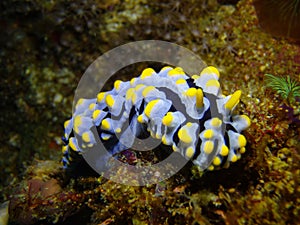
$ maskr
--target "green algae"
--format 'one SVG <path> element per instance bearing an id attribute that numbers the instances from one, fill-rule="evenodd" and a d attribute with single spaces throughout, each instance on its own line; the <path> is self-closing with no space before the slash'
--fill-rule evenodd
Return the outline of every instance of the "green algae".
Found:
<path id="1" fill-rule="evenodd" d="M 298 97 L 300 97 L 300 84 L 296 81 L 291 79 L 290 76 L 282 77 L 277 77 L 273 75 L 269 74 L 265 74 L 266 80 L 265 79 L 266 85 L 266 86 L 271 88 L 279 94 L 283 99 L 288 101 L 289 104 L 295 104 L 297 96 Z"/>

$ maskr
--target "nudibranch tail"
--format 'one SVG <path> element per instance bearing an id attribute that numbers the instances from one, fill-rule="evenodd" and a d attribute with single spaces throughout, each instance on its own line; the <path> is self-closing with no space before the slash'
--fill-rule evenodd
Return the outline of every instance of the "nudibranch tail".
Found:
<path id="1" fill-rule="evenodd" d="M 246 137 L 240 133 L 250 126 L 250 119 L 245 115 L 237 115 L 233 113 L 234 109 L 240 101 L 242 91 L 238 90 L 229 96 L 222 95 L 219 82 L 220 72 L 214 67 L 208 66 L 200 74 L 190 77 L 179 67 L 164 67 L 157 73 L 153 68 L 146 68 L 140 76 L 127 81 L 115 80 L 113 90 L 98 93 L 94 99 L 80 99 L 75 108 L 72 118 L 64 123 L 65 132 L 64 137 L 65 145 L 62 150 L 64 155 L 63 161 L 64 167 L 68 167 L 74 155 L 78 156 L 83 152 L 96 145 L 98 139 L 103 143 L 107 151 L 113 155 L 131 147 L 135 138 L 144 135 L 161 140 L 162 145 L 166 145 L 186 158 L 190 160 L 202 170 L 212 170 L 224 167 L 228 167 L 230 163 L 236 162 L 246 150 Z M 91 130 L 92 126 L 97 129 L 97 137 Z"/>

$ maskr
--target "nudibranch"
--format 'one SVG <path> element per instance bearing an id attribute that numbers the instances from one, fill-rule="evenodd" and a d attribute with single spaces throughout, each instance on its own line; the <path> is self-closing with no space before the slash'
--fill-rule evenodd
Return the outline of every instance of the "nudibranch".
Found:
<path id="1" fill-rule="evenodd" d="M 250 126 L 250 119 L 245 115 L 238 115 L 233 112 L 240 100 L 241 94 L 240 90 L 235 91 L 232 95 L 226 96 L 221 94 L 219 79 L 220 73 L 215 67 L 209 66 L 203 69 L 200 75 L 187 76 L 181 67 L 172 68 L 168 66 L 161 69 L 158 73 L 153 68 L 146 68 L 139 77 L 133 78 L 129 81 L 115 80 L 113 90 L 98 93 L 93 99 L 80 99 L 77 103 L 72 118 L 64 123 L 65 132 L 63 139 L 65 143 L 63 147 L 63 164 L 66 168 L 72 160 L 72 155 L 83 153 L 87 148 L 96 145 L 96 138 L 100 139 L 107 151 L 114 155 L 132 147 L 135 137 L 149 137 L 160 140 L 162 145 L 168 146 L 196 165 L 201 170 L 212 170 L 227 167 L 232 163 L 237 161 L 245 151 L 246 139 L 241 132 Z M 97 137 L 90 131 L 93 126 L 97 128 Z"/>

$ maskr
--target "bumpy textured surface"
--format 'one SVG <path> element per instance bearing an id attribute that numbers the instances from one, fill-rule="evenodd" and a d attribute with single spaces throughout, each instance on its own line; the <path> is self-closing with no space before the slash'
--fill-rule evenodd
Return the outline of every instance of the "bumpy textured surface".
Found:
<path id="1" fill-rule="evenodd" d="M 93 99 L 80 99 L 77 103 L 74 113 L 71 119 L 64 123 L 65 128 L 63 154 L 63 161 L 64 167 L 68 167 L 72 158 L 72 154 L 79 154 L 97 143 L 96 138 L 91 131 L 91 127 L 95 126 L 101 141 L 109 152 L 113 155 L 131 147 L 136 137 L 143 139 L 150 137 L 161 140 L 162 144 L 169 146 L 184 157 L 192 160 L 194 164 L 198 166 L 200 170 L 211 170 L 229 166 L 231 162 L 237 161 L 245 151 L 246 138 L 240 133 L 250 125 L 250 119 L 245 115 L 234 115 L 233 111 L 240 99 L 241 91 L 239 90 L 228 96 L 221 95 L 219 80 L 219 71 L 214 67 L 208 66 L 199 75 L 187 76 L 181 67 L 164 67 L 157 73 L 151 68 L 145 69 L 140 76 L 125 82 L 118 80 L 114 82 L 114 88 L 110 91 L 98 93 L 97 97 Z"/>

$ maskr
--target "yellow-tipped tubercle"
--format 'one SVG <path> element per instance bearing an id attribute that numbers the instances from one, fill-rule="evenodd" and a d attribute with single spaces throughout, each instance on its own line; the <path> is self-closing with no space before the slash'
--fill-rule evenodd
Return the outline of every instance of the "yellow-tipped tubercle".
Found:
<path id="1" fill-rule="evenodd" d="M 241 117 L 246 121 L 248 128 L 251 124 L 251 121 L 249 117 L 245 115 L 241 115 Z"/>
<path id="2" fill-rule="evenodd" d="M 220 84 L 218 80 L 212 79 L 210 80 L 208 80 L 206 84 L 206 87 L 215 87 L 219 88 L 220 86 Z"/>
<path id="3" fill-rule="evenodd" d="M 231 162 L 236 162 L 238 159 L 237 155 L 233 155 L 231 159 Z"/>
<path id="4" fill-rule="evenodd" d="M 227 156 L 229 152 L 229 150 L 227 146 L 226 145 L 222 145 L 220 153 L 221 156 Z"/>
<path id="5" fill-rule="evenodd" d="M 185 74 L 182 68 L 181 67 L 177 67 L 173 69 L 169 71 L 168 70 L 168 74 L 169 76 L 184 75 Z"/>
<path id="6" fill-rule="evenodd" d="M 211 119 L 211 124 L 213 127 L 217 127 L 216 128 L 221 126 L 222 125 L 222 121 L 217 117 L 215 117 Z"/>
<path id="7" fill-rule="evenodd" d="M 247 142 L 245 136 L 243 135 L 239 135 L 238 140 L 239 146 L 241 147 L 245 147 Z"/>
<path id="8" fill-rule="evenodd" d="M 217 68 L 212 66 L 209 66 L 204 69 L 202 71 L 200 75 L 200 76 L 204 74 L 213 74 L 217 75 L 218 79 L 220 76 L 220 74 Z"/>
<path id="9" fill-rule="evenodd" d="M 108 120 L 106 119 L 104 119 L 103 121 L 102 119 L 101 128 L 105 130 L 109 130 L 111 127 L 111 126 Z"/>
<path id="10" fill-rule="evenodd" d="M 216 156 L 213 160 L 213 163 L 216 167 L 217 166 L 221 165 L 221 161 L 222 162 L 220 157 Z"/>
<path id="11" fill-rule="evenodd" d="M 190 97 L 194 97 L 196 95 L 197 91 L 197 89 L 193 87 L 194 88 L 189 88 L 185 93 L 186 95 Z"/>
<path id="12" fill-rule="evenodd" d="M 114 88 L 117 90 L 119 90 L 120 86 L 122 82 L 121 80 L 116 80 L 114 83 Z"/>
<path id="13" fill-rule="evenodd" d="M 237 105 L 240 99 L 242 93 L 241 90 L 237 90 L 237 91 L 233 93 L 228 101 L 226 102 L 225 107 L 226 109 L 231 110 Z"/>
<path id="14" fill-rule="evenodd" d="M 144 116 L 140 115 L 137 117 L 137 121 L 140 123 L 143 123 L 144 122 L 143 117 Z"/>
<path id="15" fill-rule="evenodd" d="M 90 136 L 88 132 L 84 132 L 82 135 L 82 140 L 85 142 L 90 142 L 91 141 Z"/>
<path id="16" fill-rule="evenodd" d="M 114 105 L 115 100 L 114 99 L 112 95 L 108 94 L 105 99 L 106 104 L 110 107 L 112 108 Z"/>
<path id="17" fill-rule="evenodd" d="M 82 124 L 82 116 L 78 115 L 74 118 L 74 131 L 77 133 L 79 133 L 79 128 Z"/>
<path id="18" fill-rule="evenodd" d="M 97 94 L 97 100 L 98 102 L 102 102 L 104 98 L 106 93 L 105 92 L 101 92 Z"/>
<path id="19" fill-rule="evenodd" d="M 145 79 L 146 77 L 150 77 L 151 75 L 155 73 L 155 71 L 151 68 L 147 68 L 145 69 L 144 69 L 140 77 L 141 79 Z"/>
<path id="20" fill-rule="evenodd" d="M 195 149 L 192 147 L 188 147 L 186 150 L 185 154 L 187 158 L 192 158 L 195 152 Z"/>
<path id="21" fill-rule="evenodd" d="M 156 88 L 153 86 L 148 86 L 145 88 L 144 89 L 142 92 L 143 97 L 147 97 L 150 92 L 155 90 Z"/>
<path id="22" fill-rule="evenodd" d="M 208 129 L 204 131 L 203 136 L 203 137 L 207 139 L 211 139 L 213 137 L 214 133 L 212 129 Z"/>
<path id="23" fill-rule="evenodd" d="M 196 107 L 198 108 L 202 108 L 203 106 L 203 93 L 201 89 L 197 89 L 196 94 Z"/>
<path id="24" fill-rule="evenodd" d="M 203 149 L 206 154 L 210 154 L 213 150 L 214 149 L 214 145 L 213 141 L 206 141 L 204 144 L 204 145 Z"/>
<path id="25" fill-rule="evenodd" d="M 178 133 L 178 137 L 182 142 L 186 143 L 190 143 L 192 142 L 192 138 L 189 134 L 187 130 L 183 128 L 179 129 Z"/>
<path id="26" fill-rule="evenodd" d="M 161 100 L 157 99 L 155 100 L 153 100 L 149 102 L 145 108 L 144 112 L 147 117 L 150 118 L 151 114 L 151 112 L 156 104 Z"/>
<path id="27" fill-rule="evenodd" d="M 171 112 L 169 112 L 163 117 L 162 121 L 163 125 L 168 126 L 170 126 L 171 125 L 173 120 L 173 116 Z"/>

